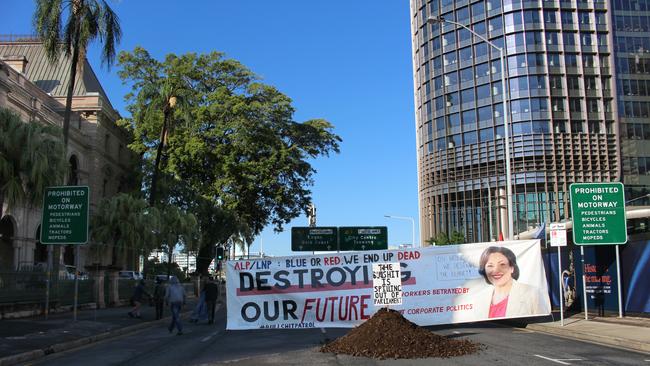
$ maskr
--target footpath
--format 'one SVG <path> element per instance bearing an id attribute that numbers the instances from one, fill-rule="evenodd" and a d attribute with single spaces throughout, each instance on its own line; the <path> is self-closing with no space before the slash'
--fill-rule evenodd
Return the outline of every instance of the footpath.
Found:
<path id="1" fill-rule="evenodd" d="M 620 319 L 617 315 L 599 316 L 589 315 L 589 319 L 585 320 L 584 313 L 576 314 L 564 319 L 564 326 L 562 326 L 558 314 L 554 313 L 554 321 L 545 321 L 528 323 L 526 329 L 549 334 L 565 338 L 569 338 L 638 352 L 650 354 L 650 318 L 626 316 Z"/>
<path id="2" fill-rule="evenodd" d="M 61 352 L 122 335 L 136 332 L 156 325 L 169 323 L 171 314 L 169 307 L 165 307 L 163 320 L 155 320 L 155 306 L 142 305 L 141 310 L 142 317 L 138 319 L 129 317 L 127 313 L 133 308 L 129 306 L 111 308 L 83 310 L 77 312 L 77 321 L 73 321 L 73 312 L 51 314 L 46 321 L 45 315 L 29 318 L 0 320 L 0 366 L 12 365 L 37 359 L 49 354 Z M 195 307 L 196 297 L 189 297 L 188 302 L 183 309 L 183 316 L 187 317 Z"/>
<path id="3" fill-rule="evenodd" d="M 169 308 L 165 308 L 165 317 L 161 320 L 155 321 L 155 309 L 150 306 L 142 306 L 142 320 L 128 317 L 127 312 L 132 308 L 128 307 L 109 308 L 96 310 L 84 310 L 79 312 L 75 323 L 71 312 L 51 315 L 47 321 L 44 316 L 22 319 L 0 320 L 0 366 L 14 365 L 37 359 L 49 354 L 73 349 L 92 343 L 145 329 L 160 324 L 167 324 L 170 320 Z M 650 354 L 650 318 L 627 317 L 619 318 L 614 316 L 604 317 L 592 317 L 588 320 L 584 320 L 584 314 L 578 314 L 565 319 L 563 327 L 556 315 L 555 321 L 546 321 L 552 317 L 540 319 L 530 319 L 525 324 L 522 319 L 515 322 L 508 321 L 509 324 L 559 337 L 569 338 Z M 188 316 L 194 307 L 196 299 L 192 297 L 184 308 L 184 316 Z"/>

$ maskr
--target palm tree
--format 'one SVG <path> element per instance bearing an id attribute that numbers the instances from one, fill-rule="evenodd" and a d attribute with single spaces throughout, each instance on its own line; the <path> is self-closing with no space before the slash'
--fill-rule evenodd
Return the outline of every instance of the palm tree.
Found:
<path id="1" fill-rule="evenodd" d="M 110 245 L 112 249 L 111 265 L 118 265 L 118 249 L 132 249 L 136 251 L 150 249 L 154 247 L 156 243 L 154 232 L 159 225 L 158 210 L 147 205 L 146 201 L 139 199 L 127 194 L 122 193 L 102 201 L 92 219 L 92 233 L 93 239 L 105 245 Z"/>
<path id="2" fill-rule="evenodd" d="M 71 59 L 70 74 L 63 125 L 63 134 L 64 144 L 67 148 L 72 99 L 77 72 L 81 71 L 89 43 L 98 38 L 103 42 L 102 55 L 102 63 L 110 67 L 115 59 L 115 47 L 121 40 L 121 30 L 118 17 L 104 0 L 36 0 L 36 9 L 33 20 L 34 25 L 37 35 L 42 38 L 45 50 L 51 62 L 56 62 L 62 52 Z M 67 10 L 67 19 L 63 19 Z"/>
<path id="3" fill-rule="evenodd" d="M 21 121 L 20 117 L 8 109 L 0 108 L 0 219 L 3 214 L 2 210 L 5 199 L 10 207 L 20 202 L 27 202 L 31 204 L 41 203 L 45 188 L 54 185 L 63 180 L 67 165 L 64 146 L 61 142 L 61 129 L 51 125 L 45 125 L 35 122 L 26 123 Z"/>
<path id="4" fill-rule="evenodd" d="M 129 108 L 133 118 L 131 128 L 138 129 L 147 125 L 160 127 L 158 142 L 151 136 L 157 133 L 153 131 L 146 131 L 147 139 L 155 141 L 156 145 L 150 189 L 149 202 L 151 206 L 155 205 L 156 201 L 161 166 L 165 148 L 169 142 L 170 134 L 177 123 L 182 120 L 189 120 L 189 112 L 187 108 L 189 96 L 192 92 L 192 87 L 187 77 L 176 72 L 169 64 L 179 63 L 183 60 L 173 55 L 168 56 L 166 62 L 161 62 L 152 57 L 146 50 L 137 46 L 132 53 L 122 51 L 119 56 L 119 65 L 123 68 L 118 73 L 124 82 L 129 79 L 133 80 L 133 92 L 127 96 L 136 102 Z"/>

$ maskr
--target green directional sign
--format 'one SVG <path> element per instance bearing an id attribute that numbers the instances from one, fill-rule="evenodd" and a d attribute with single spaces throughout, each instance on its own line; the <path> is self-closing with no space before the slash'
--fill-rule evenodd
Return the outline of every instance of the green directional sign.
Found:
<path id="1" fill-rule="evenodd" d="M 383 226 L 378 226 L 374 227 L 339 227 L 339 242 L 341 251 L 362 250 L 384 250 L 388 248 L 388 240 L 387 227 Z"/>
<path id="2" fill-rule="evenodd" d="M 578 245 L 598 245 L 625 244 L 627 240 L 624 192 L 624 187 L 622 183 L 575 183 L 570 185 L 571 214 L 573 218 L 573 242 Z"/>
<path id="3" fill-rule="evenodd" d="M 84 244 L 88 242 L 89 189 L 87 186 L 63 186 L 59 187 L 50 187 L 46 188 L 43 201 L 43 213 L 42 217 L 40 241 L 44 244 Z"/>
<path id="4" fill-rule="evenodd" d="M 292 227 L 291 234 L 291 245 L 292 251 L 334 251 L 338 249 L 337 240 L 337 235 L 338 231 L 337 227 Z"/>

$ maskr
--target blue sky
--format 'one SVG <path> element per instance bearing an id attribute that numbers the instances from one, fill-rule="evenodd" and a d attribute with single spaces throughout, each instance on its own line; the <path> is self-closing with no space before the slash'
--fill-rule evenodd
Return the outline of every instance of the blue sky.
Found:
<path id="1" fill-rule="evenodd" d="M 411 243 L 411 223 L 405 220 L 387 219 L 384 214 L 414 217 L 418 233 L 417 177 L 409 9 L 408 1 L 329 0 L 325 1 L 287 0 L 281 1 L 177 1 L 107 0 L 120 18 L 124 36 L 118 50 L 132 50 L 136 46 L 142 46 L 160 60 L 168 53 L 220 51 L 244 64 L 261 77 L 263 82 L 274 86 L 293 99 L 296 111 L 295 120 L 302 121 L 313 118 L 324 118 L 331 122 L 343 140 L 340 154 L 314 161 L 317 172 L 312 196 L 317 209 L 318 226 L 388 226 L 389 245 Z M 32 34 L 33 2 L 25 0 L 3 0 L 3 10 L 0 14 L 0 34 Z M 108 71 L 100 65 L 96 44 L 87 55 L 114 106 L 125 115 L 123 96 L 128 92 L 117 76 L 117 66 Z M 290 256 L 290 226 L 308 226 L 305 216 L 293 220 L 283 233 L 275 235 L 270 227 L 262 233 L 265 254 Z M 260 251 L 259 236 L 251 248 L 253 252 Z"/>

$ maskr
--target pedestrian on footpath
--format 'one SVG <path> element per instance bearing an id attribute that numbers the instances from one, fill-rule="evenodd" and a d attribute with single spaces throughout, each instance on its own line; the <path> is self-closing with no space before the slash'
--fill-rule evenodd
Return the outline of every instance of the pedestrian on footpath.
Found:
<path id="1" fill-rule="evenodd" d="M 134 290 L 133 297 L 132 295 L 133 309 L 128 313 L 129 317 L 141 318 L 140 308 L 142 304 L 144 296 L 151 297 L 151 295 L 146 291 L 145 286 L 145 280 L 139 280 Z"/>
<path id="2" fill-rule="evenodd" d="M 178 330 L 177 335 L 182 335 L 182 325 L 180 319 L 180 312 L 182 308 L 186 301 L 186 296 L 184 288 L 179 282 L 177 277 L 171 277 L 169 281 L 171 283 L 167 286 L 165 294 L 165 302 L 170 305 L 172 316 L 172 320 L 170 325 L 168 329 L 171 334 L 175 326 Z"/>
<path id="3" fill-rule="evenodd" d="M 156 311 L 156 320 L 162 319 L 163 315 L 165 298 L 166 286 L 160 278 L 156 278 L 156 283 L 153 294 L 153 299 Z"/>
<path id="4" fill-rule="evenodd" d="M 197 323 L 200 321 L 208 321 L 208 310 L 205 293 L 205 287 L 200 293 L 200 295 L 196 305 L 190 317 L 190 323 Z"/>
<path id="5" fill-rule="evenodd" d="M 213 324 L 214 320 L 216 305 L 219 295 L 219 288 L 217 284 L 211 276 L 205 286 L 205 297 L 206 303 L 208 310 L 208 324 Z"/>

